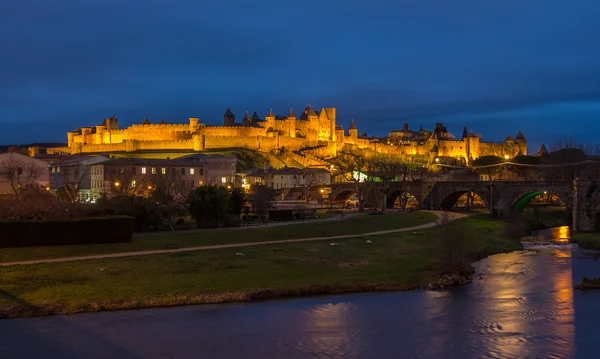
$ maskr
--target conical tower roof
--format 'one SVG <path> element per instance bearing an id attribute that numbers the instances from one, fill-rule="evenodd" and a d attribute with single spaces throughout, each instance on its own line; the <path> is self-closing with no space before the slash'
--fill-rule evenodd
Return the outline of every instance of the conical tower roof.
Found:
<path id="1" fill-rule="evenodd" d="M 357 128 L 355 124 L 354 120 L 353 118 L 349 127 L 349 130 L 357 130 Z"/>
<path id="2" fill-rule="evenodd" d="M 250 120 L 251 118 L 247 110 L 243 118 L 243 120 Z"/>
<path id="3" fill-rule="evenodd" d="M 288 117 L 292 117 L 294 118 L 296 117 L 294 113 L 292 108 L 291 107 L 288 115 Z"/>
<path id="4" fill-rule="evenodd" d="M 228 107 L 224 115 L 227 116 L 234 116 L 234 115 L 230 109 L 229 107 Z"/>
<path id="5" fill-rule="evenodd" d="M 271 108 L 267 116 L 268 117 L 275 117 L 274 113 L 273 112 L 272 108 Z"/>
<path id="6" fill-rule="evenodd" d="M 525 138 L 522 132 L 522 131 L 519 130 L 519 131 L 516 137 L 516 140 L 525 140 Z"/>
<path id="7" fill-rule="evenodd" d="M 544 143 L 542 143 L 536 154 L 536 156 L 545 156 L 549 153 Z"/>
<path id="8" fill-rule="evenodd" d="M 514 138 L 513 140 L 512 136 L 509 135 L 505 140 L 505 142 L 514 141 Z"/>

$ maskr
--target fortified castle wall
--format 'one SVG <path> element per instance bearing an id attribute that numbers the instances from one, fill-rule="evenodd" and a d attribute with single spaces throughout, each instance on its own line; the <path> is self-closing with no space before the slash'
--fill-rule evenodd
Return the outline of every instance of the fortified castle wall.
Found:
<path id="1" fill-rule="evenodd" d="M 520 131 L 514 140 L 510 135 L 502 143 L 482 142 L 479 137 L 464 129 L 461 140 L 456 138 L 448 132 L 443 124 L 438 123 L 433 131 L 410 131 L 407 123 L 402 130 L 391 131 L 387 138 L 369 138 L 365 135 L 360 136 L 353 119 L 347 131 L 337 124 L 336 108 L 324 108 L 318 112 L 308 105 L 298 118 L 291 109 L 287 116 L 274 116 L 272 109 L 265 118 L 260 118 L 256 112 L 251 116 L 246 112 L 241 122 L 236 122 L 234 114 L 228 108 L 225 114 L 223 126 L 206 125 L 199 122 L 199 118 L 190 118 L 187 124 L 168 124 L 163 121 L 154 125 L 147 119 L 141 124 L 135 124 L 120 130 L 116 117 L 106 118 L 100 126 L 86 127 L 67 133 L 68 147 L 47 148 L 47 154 L 65 154 L 178 150 L 195 151 L 239 147 L 263 151 L 280 150 L 285 149 L 302 158 L 302 151 L 310 152 L 311 159 L 333 157 L 344 147 L 370 150 L 375 152 L 395 155 L 416 155 L 433 157 L 442 156 L 461 158 L 468 162 L 481 156 L 489 155 L 514 157 L 520 154 L 526 155 L 526 140 Z"/>

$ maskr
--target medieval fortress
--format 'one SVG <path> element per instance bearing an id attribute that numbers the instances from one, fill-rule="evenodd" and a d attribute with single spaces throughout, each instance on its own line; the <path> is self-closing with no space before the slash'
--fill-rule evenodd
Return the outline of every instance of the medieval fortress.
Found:
<path id="1" fill-rule="evenodd" d="M 433 157 L 444 156 L 464 159 L 466 163 L 481 156 L 490 155 L 515 157 L 520 154 L 526 155 L 526 140 L 520 130 L 515 138 L 509 136 L 502 142 L 482 142 L 480 137 L 464 129 L 460 138 L 450 134 L 444 125 L 439 122 L 433 130 L 425 130 L 421 127 L 418 131 L 411 131 L 405 122 L 403 129 L 391 131 L 388 136 L 383 138 L 369 137 L 365 134 L 360 135 L 354 121 L 350 123 L 347 131 L 337 121 L 335 108 L 325 108 L 316 111 L 308 104 L 298 118 L 291 109 L 287 116 L 275 115 L 272 110 L 262 119 L 255 111 L 251 117 L 247 112 L 240 122 L 236 121 L 236 117 L 229 108 L 225 112 L 222 126 L 201 124 L 198 118 L 190 118 L 187 124 L 150 123 L 147 118 L 142 124 L 135 124 L 123 129 L 119 128 L 119 120 L 114 117 L 104 119 L 103 124 L 92 127 L 85 127 L 67 133 L 68 147 L 47 148 L 47 154 L 94 154 L 120 152 L 184 151 L 190 152 L 229 148 L 246 148 L 264 152 L 285 149 L 323 158 L 333 157 L 344 148 L 353 148 L 369 150 L 379 153 L 405 155 L 420 155 Z"/>

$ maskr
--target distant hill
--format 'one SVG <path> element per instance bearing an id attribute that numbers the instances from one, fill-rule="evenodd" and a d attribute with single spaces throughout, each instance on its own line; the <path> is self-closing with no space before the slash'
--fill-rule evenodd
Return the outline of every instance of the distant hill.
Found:
<path id="1" fill-rule="evenodd" d="M 9 148 L 14 147 L 16 147 L 20 149 L 26 150 L 30 147 L 39 147 L 43 148 L 54 147 L 65 147 L 68 145 L 64 143 L 32 143 L 30 144 L 25 144 L 15 145 L 17 144 L 9 145 L 0 145 L 0 153 L 5 152 L 7 152 Z"/>

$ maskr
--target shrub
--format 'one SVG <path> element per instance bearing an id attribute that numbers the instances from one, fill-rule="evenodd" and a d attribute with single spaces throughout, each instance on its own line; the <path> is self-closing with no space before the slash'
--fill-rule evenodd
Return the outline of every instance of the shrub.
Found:
<path id="1" fill-rule="evenodd" d="M 127 216 L 114 216 L 110 217 L 96 217 L 42 221 L 21 220 L 9 221 L 0 221 L 0 247 L 46 246 L 101 243 L 114 243 L 130 241 L 134 230 L 134 218 Z"/>
<path id="2" fill-rule="evenodd" d="M 223 221 L 223 226 L 226 227 L 235 227 L 240 225 L 241 224 L 241 220 L 240 216 L 233 214 L 229 213 L 224 216 Z"/>
<path id="3" fill-rule="evenodd" d="M 283 209 L 281 210 L 268 210 L 269 218 L 270 219 L 274 221 L 279 221 L 294 220 L 294 212 L 290 209 Z"/>

